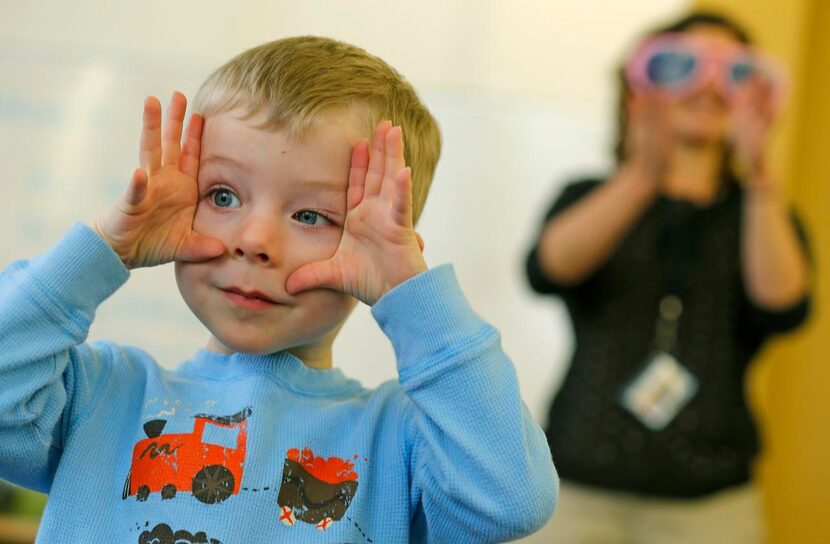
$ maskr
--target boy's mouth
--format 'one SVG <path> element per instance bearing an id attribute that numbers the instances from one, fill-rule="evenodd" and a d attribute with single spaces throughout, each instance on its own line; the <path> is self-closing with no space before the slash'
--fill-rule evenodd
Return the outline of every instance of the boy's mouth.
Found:
<path id="1" fill-rule="evenodd" d="M 279 304 L 274 300 L 259 291 L 248 291 L 235 287 L 221 288 L 229 300 L 235 304 L 248 308 L 257 309 L 269 307 Z"/>

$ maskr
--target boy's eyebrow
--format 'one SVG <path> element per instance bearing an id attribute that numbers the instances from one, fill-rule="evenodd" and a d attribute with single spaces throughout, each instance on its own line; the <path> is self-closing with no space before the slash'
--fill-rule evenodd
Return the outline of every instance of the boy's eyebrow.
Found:
<path id="1" fill-rule="evenodd" d="M 317 180 L 313 179 L 305 180 L 301 179 L 296 181 L 298 183 L 307 186 L 309 186 L 317 190 L 342 193 L 347 188 L 343 181 L 325 180 Z"/>
<path id="2" fill-rule="evenodd" d="M 347 182 L 345 183 L 341 180 L 334 180 L 300 179 L 295 182 L 310 187 L 317 190 L 342 193 L 347 189 Z M 228 164 L 233 167 L 250 172 L 250 168 L 244 163 L 238 160 L 228 156 L 210 153 L 206 158 L 201 160 L 201 166 L 212 163 Z"/>
<path id="3" fill-rule="evenodd" d="M 206 158 L 201 160 L 201 166 L 210 163 L 223 163 L 244 170 L 249 170 L 249 168 L 243 163 L 231 157 L 225 156 L 224 155 L 210 154 Z"/>

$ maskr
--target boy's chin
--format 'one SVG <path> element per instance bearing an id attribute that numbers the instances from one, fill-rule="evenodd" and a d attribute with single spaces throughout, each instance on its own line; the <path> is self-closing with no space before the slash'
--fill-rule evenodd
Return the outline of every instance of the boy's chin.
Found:
<path id="1" fill-rule="evenodd" d="M 224 338 L 220 340 L 216 335 L 212 335 L 208 342 L 206 348 L 210 351 L 227 354 L 240 353 L 251 355 L 264 355 L 281 351 L 287 348 L 281 346 L 266 342 L 249 339 L 242 339 Z"/>

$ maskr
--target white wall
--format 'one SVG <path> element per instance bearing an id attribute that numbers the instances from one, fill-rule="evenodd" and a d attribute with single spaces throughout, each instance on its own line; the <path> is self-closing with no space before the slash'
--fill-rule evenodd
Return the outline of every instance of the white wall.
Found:
<path id="1" fill-rule="evenodd" d="M 224 2 L 147 0 L 140 2 L 0 2 L 0 186 L 5 197 L 0 223 L 0 267 L 48 248 L 73 221 L 93 219 L 121 190 L 136 164 L 142 97 L 151 93 L 166 99 L 174 88 L 191 95 L 210 70 L 243 49 L 280 37 L 301 34 L 326 35 L 354 43 L 387 60 L 413 82 L 441 124 L 446 146 L 419 229 L 425 238 L 429 263 L 454 262 L 463 288 L 479 312 L 502 331 L 504 344 L 516 363 L 523 394 L 534 415 L 542 422 L 548 398 L 566 363 L 572 337 L 559 303 L 534 297 L 525 286 L 521 262 L 543 211 L 563 180 L 572 175 L 603 170 L 609 164 L 609 135 L 613 127 L 614 68 L 631 41 L 649 26 L 686 7 L 687 0 L 501 0 L 438 0 L 370 2 L 333 0 Z M 205 343 L 206 333 L 178 297 L 170 266 L 134 272 L 127 285 L 102 306 L 90 336 L 141 345 L 170 367 Z M 391 348 L 364 308 L 359 308 L 336 343 L 335 363 L 370 387 L 395 376 Z"/>

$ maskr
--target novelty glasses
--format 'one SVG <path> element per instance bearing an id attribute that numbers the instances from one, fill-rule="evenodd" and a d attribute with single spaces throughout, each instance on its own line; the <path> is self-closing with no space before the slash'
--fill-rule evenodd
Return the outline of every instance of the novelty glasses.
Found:
<path id="1" fill-rule="evenodd" d="M 638 47 L 626 65 L 625 72 L 629 83 L 633 88 L 662 90 L 677 96 L 688 96 L 700 90 L 710 81 L 714 82 L 725 98 L 729 99 L 748 82 L 759 78 L 769 86 L 771 101 L 777 102 L 782 94 L 784 79 L 783 71 L 770 59 L 747 46 L 740 45 L 728 46 L 717 46 L 697 40 L 688 34 L 678 33 L 668 33 L 659 35 L 646 41 Z"/>

